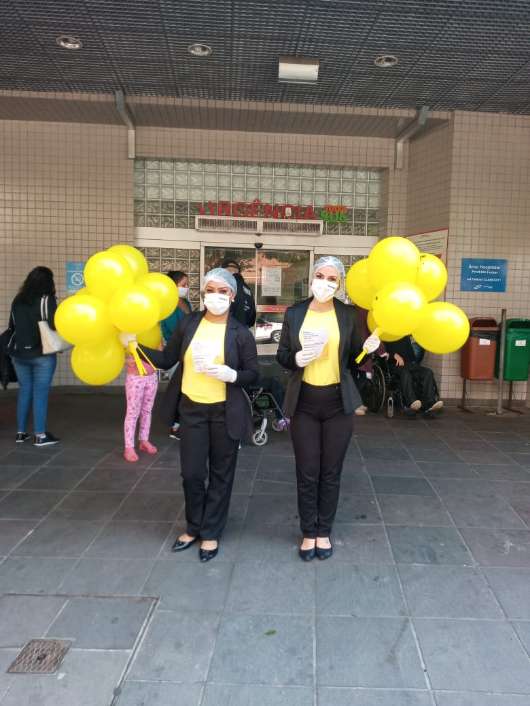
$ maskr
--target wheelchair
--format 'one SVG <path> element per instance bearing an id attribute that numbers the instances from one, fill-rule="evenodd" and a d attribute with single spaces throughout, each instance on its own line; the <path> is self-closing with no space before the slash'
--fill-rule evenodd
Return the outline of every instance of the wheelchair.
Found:
<path id="1" fill-rule="evenodd" d="M 370 412 L 377 414 L 384 410 L 387 418 L 392 418 L 397 411 L 404 408 L 399 382 L 397 378 L 392 372 L 386 359 L 377 357 L 373 357 L 372 377 L 367 382 L 365 391 L 363 395 L 364 402 Z"/>

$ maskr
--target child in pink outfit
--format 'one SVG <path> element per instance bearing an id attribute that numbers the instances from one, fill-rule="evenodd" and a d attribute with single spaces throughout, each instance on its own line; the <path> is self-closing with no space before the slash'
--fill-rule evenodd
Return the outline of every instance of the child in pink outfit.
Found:
<path id="1" fill-rule="evenodd" d="M 124 435 L 125 443 L 124 458 L 131 463 L 139 460 L 135 450 L 135 439 L 136 427 L 139 419 L 139 449 L 149 454 L 157 454 L 157 449 L 149 440 L 152 412 L 157 390 L 158 380 L 157 372 L 149 365 L 144 363 L 147 375 L 143 376 L 139 374 L 133 358 L 128 356 L 126 360 L 126 367 L 127 371 L 125 385 L 127 408 L 124 424 Z"/>

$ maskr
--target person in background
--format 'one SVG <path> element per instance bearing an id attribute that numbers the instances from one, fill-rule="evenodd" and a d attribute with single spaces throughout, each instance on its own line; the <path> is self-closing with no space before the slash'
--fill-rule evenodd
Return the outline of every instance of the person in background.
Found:
<path id="1" fill-rule="evenodd" d="M 287 309 L 277 354 L 278 363 L 291 371 L 285 398 L 284 412 L 291 420 L 291 429 L 296 465 L 298 505 L 303 540 L 299 550 L 300 558 L 305 561 L 330 558 L 333 552 L 330 538 L 339 498 L 342 467 L 353 432 L 353 413 L 361 401 L 353 380 L 352 371 L 355 367 L 355 358 L 364 346 L 359 332 L 355 308 L 343 303 L 335 297 L 345 276 L 344 267 L 341 261 L 334 257 L 329 256 L 318 259 L 313 268 L 312 297 Z M 381 341 L 372 335 L 363 343 L 366 350 L 371 353 L 379 347 Z"/>
<path id="2" fill-rule="evenodd" d="M 220 538 L 227 520 L 240 440 L 250 438 L 253 430 L 251 409 L 243 388 L 253 384 L 258 378 L 257 352 L 254 338 L 249 330 L 237 321 L 230 313 L 230 306 L 237 292 L 237 284 L 233 276 L 224 269 L 216 268 L 205 275 L 203 292 L 205 311 L 195 312 L 183 318 L 163 351 L 156 351 L 137 344 L 138 351 L 146 360 L 163 369 L 169 369 L 179 361 L 179 366 L 169 385 L 163 404 L 163 412 L 166 419 L 179 418 L 181 439 L 180 449 L 181 467 L 185 500 L 186 531 L 175 539 L 172 550 L 178 552 L 185 550 L 197 541 L 201 540 L 199 556 L 201 562 L 209 561 L 217 555 Z"/>
<path id="3" fill-rule="evenodd" d="M 358 367 L 354 379 L 358 390 L 362 400 L 362 404 L 355 409 L 356 416 L 365 416 L 368 410 L 367 399 L 370 390 L 373 367 L 373 359 L 367 355 Z M 362 341 L 370 336 L 370 332 L 367 321 L 368 311 L 357 306 L 357 320 Z M 384 344 L 382 342 L 378 348 L 374 353 L 376 356 L 389 358 L 386 352 Z"/>
<path id="4" fill-rule="evenodd" d="M 392 372 L 398 377 L 406 413 L 413 415 L 423 409 L 427 417 L 442 409 L 444 404 L 439 398 L 435 378 L 431 369 L 421 365 L 417 361 L 417 357 L 423 349 L 415 350 L 411 336 L 406 336 L 397 341 L 386 344 L 386 349 L 389 355 L 389 361 L 392 367 Z"/>
<path id="5" fill-rule="evenodd" d="M 231 314 L 241 323 L 249 328 L 254 326 L 256 319 L 256 308 L 253 293 L 246 283 L 241 273 L 241 268 L 239 263 L 233 259 L 226 259 L 222 264 L 222 268 L 225 269 L 233 275 L 237 284 L 237 292 L 231 307 Z"/>
<path id="6" fill-rule="evenodd" d="M 33 445 L 39 447 L 57 444 L 60 440 L 47 430 L 47 420 L 49 392 L 57 363 L 57 354 L 43 354 L 38 321 L 46 320 L 50 327 L 55 331 L 54 318 L 57 307 L 56 290 L 52 271 L 48 267 L 40 266 L 34 268 L 27 276 L 18 294 L 12 302 L 9 327 L 11 334 L 7 352 L 12 358 L 19 384 L 17 403 L 17 428 L 16 443 L 22 443 L 29 439 L 28 422 L 31 409 L 33 409 Z"/>
<path id="7" fill-rule="evenodd" d="M 167 276 L 171 278 L 178 287 L 179 299 L 178 305 L 172 313 L 165 319 L 161 323 L 162 337 L 167 344 L 173 334 L 182 318 L 192 312 L 192 308 L 189 299 L 189 282 L 188 275 L 182 271 L 176 270 L 167 271 Z M 179 440 L 179 424 L 175 421 L 170 428 L 169 436 L 173 439 Z M 167 373 L 169 379 L 174 372 L 174 370 Z"/>

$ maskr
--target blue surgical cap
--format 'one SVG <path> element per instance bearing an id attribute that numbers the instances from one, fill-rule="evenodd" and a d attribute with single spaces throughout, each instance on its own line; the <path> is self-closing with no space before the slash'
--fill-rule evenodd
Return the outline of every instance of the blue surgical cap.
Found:
<path id="1" fill-rule="evenodd" d="M 237 292 L 237 284 L 236 280 L 232 274 L 228 270 L 221 268 L 215 268 L 206 273 L 203 282 L 203 287 L 206 287 L 207 283 L 213 281 L 226 284 L 233 292 L 235 295 Z"/>
<path id="2" fill-rule="evenodd" d="M 325 267 L 332 267 L 337 271 L 342 281 L 345 277 L 345 270 L 344 265 L 341 260 L 336 257 L 332 256 L 323 256 L 316 261 L 313 267 L 313 276 L 316 272 Z"/>

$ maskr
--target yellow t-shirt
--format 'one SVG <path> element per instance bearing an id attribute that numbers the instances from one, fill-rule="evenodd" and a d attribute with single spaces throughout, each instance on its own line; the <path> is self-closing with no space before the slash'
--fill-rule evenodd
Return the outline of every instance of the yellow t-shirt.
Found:
<path id="1" fill-rule="evenodd" d="M 226 401 L 226 384 L 201 372 L 195 370 L 193 352 L 200 348 L 201 352 L 208 351 L 209 361 L 218 364 L 224 364 L 224 346 L 226 331 L 226 324 L 214 324 L 203 318 L 184 356 L 182 391 L 192 401 L 203 404 L 212 404 Z"/>
<path id="2" fill-rule="evenodd" d="M 340 383 L 339 351 L 340 333 L 336 315 L 334 308 L 327 312 L 319 312 L 308 309 L 300 333 L 300 341 L 303 345 L 303 330 L 314 331 L 327 331 L 327 341 L 320 356 L 304 368 L 303 381 L 313 386 L 323 386 L 336 384 Z"/>

